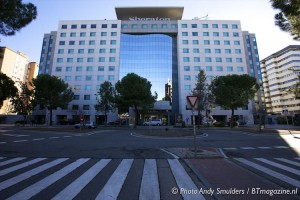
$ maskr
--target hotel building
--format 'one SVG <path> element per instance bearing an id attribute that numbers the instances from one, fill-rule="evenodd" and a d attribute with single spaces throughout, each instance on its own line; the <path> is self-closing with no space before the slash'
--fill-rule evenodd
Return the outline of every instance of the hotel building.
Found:
<path id="1" fill-rule="evenodd" d="M 152 92 L 157 91 L 159 101 L 168 95 L 171 100 L 171 104 L 157 103 L 152 112 L 147 113 L 150 117 L 167 118 L 168 123 L 174 123 L 175 114 L 180 114 L 184 120 L 191 124 L 191 110 L 187 109 L 187 103 L 186 96 L 190 95 L 197 81 L 198 70 L 204 70 L 209 83 L 215 76 L 221 76 L 229 74 L 248 74 L 255 77 L 259 80 L 260 66 L 255 35 L 241 30 L 241 22 L 237 20 L 209 20 L 203 19 L 182 20 L 184 7 L 136 7 L 134 8 L 115 8 L 117 20 L 79 20 L 59 21 L 58 29 L 44 36 L 39 73 L 44 73 L 59 76 L 71 86 L 75 94 L 75 98 L 69 105 L 67 110 L 56 109 L 54 113 L 57 117 L 54 121 L 64 118 L 70 119 L 79 113 L 83 113 L 88 120 L 96 121 L 103 115 L 94 109 L 97 100 L 95 95 L 104 81 L 109 81 L 114 84 L 128 73 L 135 73 L 142 77 L 147 78 L 152 84 Z M 234 112 L 242 120 L 253 123 L 254 104 L 250 103 L 243 108 L 239 108 Z M 230 115 L 230 111 L 217 107 L 211 110 L 212 115 L 218 120 L 227 121 Z M 118 118 L 114 112 L 108 116 L 108 122 Z"/>

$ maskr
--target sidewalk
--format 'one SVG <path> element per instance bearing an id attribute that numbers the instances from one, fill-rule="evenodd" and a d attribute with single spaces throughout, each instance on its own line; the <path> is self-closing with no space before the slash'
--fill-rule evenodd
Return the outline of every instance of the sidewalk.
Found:
<path id="1" fill-rule="evenodd" d="M 250 200 L 255 199 L 266 200 L 270 199 L 275 200 L 283 200 L 281 199 L 290 200 L 295 199 L 295 196 L 291 195 L 275 195 L 271 196 L 267 194 L 256 194 L 259 192 L 255 189 L 260 187 L 260 190 L 281 190 L 281 187 L 247 170 L 242 168 L 226 159 L 186 159 L 184 160 L 187 164 L 204 184 L 205 184 L 208 190 L 210 189 L 214 191 L 214 196 L 219 200 L 223 199 L 227 200 Z"/>

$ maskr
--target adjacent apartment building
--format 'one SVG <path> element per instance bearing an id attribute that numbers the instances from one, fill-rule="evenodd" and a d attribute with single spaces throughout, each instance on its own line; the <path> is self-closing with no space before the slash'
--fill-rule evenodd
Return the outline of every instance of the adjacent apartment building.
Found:
<path id="1" fill-rule="evenodd" d="M 20 86 L 19 82 L 25 83 L 29 83 L 38 73 L 38 64 L 35 62 L 29 62 L 28 57 L 24 54 L 23 53 L 14 51 L 6 47 L 0 47 L 0 72 L 5 74 L 12 79 L 15 83 L 16 87 Z M 11 105 L 9 101 L 5 101 L 2 106 L 0 110 L 0 114 L 7 114 L 11 113 Z"/>
<path id="2" fill-rule="evenodd" d="M 159 101 L 169 96 L 170 104 L 164 107 L 157 106 L 145 114 L 152 118 L 165 118 L 169 123 L 174 123 L 175 115 L 180 115 L 187 123 L 191 123 L 191 110 L 187 109 L 187 103 L 186 96 L 190 95 L 197 81 L 199 70 L 205 70 L 209 82 L 216 76 L 221 76 L 229 74 L 248 74 L 257 78 L 258 82 L 261 81 L 259 60 L 255 35 L 242 30 L 240 20 L 202 20 L 198 18 L 188 20 L 182 19 L 184 7 L 136 7 L 134 8 L 115 8 L 117 20 L 79 20 L 59 21 L 58 29 L 49 33 L 45 34 L 42 49 L 39 72 L 59 76 L 69 84 L 73 89 L 75 97 L 66 110 L 58 109 L 54 112 L 56 123 L 60 119 L 71 119 L 80 113 L 84 115 L 87 120 L 96 121 L 103 118 L 103 114 L 96 111 L 94 107 L 98 97 L 95 95 L 104 81 L 109 81 L 114 84 L 128 73 L 135 73 L 149 80 L 152 84 L 152 93 L 157 92 Z M 242 120 L 252 123 L 255 103 L 250 102 L 245 107 L 236 109 L 235 113 Z M 230 115 L 230 111 L 218 107 L 210 109 L 212 114 L 217 120 L 227 121 Z M 108 122 L 117 118 L 116 113 L 111 113 L 108 117 Z M 41 110 L 39 115 L 45 115 Z M 140 116 L 142 120 L 146 116 Z M 257 104 L 261 101 L 257 99 Z"/>
<path id="3" fill-rule="evenodd" d="M 299 81 L 298 77 L 300 68 L 300 45 L 290 45 L 276 52 L 262 60 L 261 61 L 261 67 L 263 78 L 263 83 L 265 94 L 266 111 L 271 114 L 281 114 L 284 110 L 288 110 L 290 115 L 300 114 L 300 99 L 296 99 L 294 94 L 287 91 Z"/>

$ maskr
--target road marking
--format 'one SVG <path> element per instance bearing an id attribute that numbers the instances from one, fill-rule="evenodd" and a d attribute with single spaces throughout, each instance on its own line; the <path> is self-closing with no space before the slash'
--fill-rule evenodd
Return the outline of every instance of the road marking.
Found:
<path id="1" fill-rule="evenodd" d="M 110 159 L 102 159 L 102 160 L 98 162 L 87 171 L 74 181 L 68 186 L 54 197 L 52 200 L 71 199 L 75 199 L 74 198 L 95 176 L 112 160 Z"/>
<path id="2" fill-rule="evenodd" d="M 61 137 L 51 137 L 48 139 L 59 139 Z"/>
<path id="3" fill-rule="evenodd" d="M 170 166 L 172 172 L 175 178 L 177 185 L 178 185 L 179 193 L 181 192 L 180 190 L 181 188 L 185 188 L 189 190 L 200 191 L 187 173 L 183 167 L 177 159 L 168 159 L 168 162 Z M 186 193 L 182 193 L 184 194 L 181 194 L 184 200 L 205 200 L 204 196 L 201 194 L 200 193 L 196 195 L 190 195 Z"/>
<path id="4" fill-rule="evenodd" d="M 67 138 L 74 137 L 72 136 L 63 136 L 61 137 Z"/>
<path id="5" fill-rule="evenodd" d="M 8 198 L 8 200 L 18 200 L 29 199 L 43 190 L 52 184 L 68 174 L 89 160 L 88 158 L 81 158 L 70 164 L 60 170 L 41 180 L 30 186 L 19 192 Z"/>
<path id="6" fill-rule="evenodd" d="M 239 147 L 242 149 L 247 150 L 252 150 L 256 148 L 252 147 Z"/>
<path id="7" fill-rule="evenodd" d="M 35 141 L 45 140 L 45 138 L 34 138 L 36 139 L 31 139 Z"/>
<path id="8" fill-rule="evenodd" d="M 224 158 L 229 158 L 227 156 L 222 149 L 223 148 L 218 148 L 218 150 L 220 153 Z"/>
<path id="9" fill-rule="evenodd" d="M 239 148 L 223 148 L 221 149 L 228 150 L 237 150 Z"/>
<path id="10" fill-rule="evenodd" d="M 0 176 L 2 176 L 12 172 L 28 166 L 39 162 L 46 159 L 47 158 L 35 158 L 37 159 L 31 160 L 30 161 L 14 166 L 0 171 Z"/>
<path id="11" fill-rule="evenodd" d="M 18 141 L 13 141 L 14 143 L 27 142 L 29 140 L 16 140 Z"/>
<path id="12" fill-rule="evenodd" d="M 15 134 L 2 134 L 2 135 L 14 137 L 22 137 L 29 136 L 29 135 Z"/>
<path id="13" fill-rule="evenodd" d="M 5 161 L 1 162 L 0 165 L 1 166 L 2 166 L 16 162 L 27 158 L 23 157 L 18 157 L 20 158 L 15 158 Z"/>
<path id="14" fill-rule="evenodd" d="M 272 165 L 270 166 L 276 167 L 283 170 L 287 171 L 291 173 L 293 173 L 297 175 L 299 175 L 300 174 L 300 170 L 297 170 L 283 165 L 272 161 L 266 160 L 268 159 L 260 158 L 255 158 L 255 159 L 267 164 Z"/>
<path id="15" fill-rule="evenodd" d="M 57 159 L 49 163 L 47 163 L 43 165 L 26 172 L 12 178 L 7 180 L 0 183 L 0 191 L 1 191 L 24 180 L 25 180 L 39 173 L 63 162 L 69 159 L 67 158 L 59 158 L 61 159 Z"/>
<path id="16" fill-rule="evenodd" d="M 171 155 L 173 158 L 178 159 L 179 159 L 179 157 L 171 152 L 168 151 L 164 149 L 159 149 L 162 151 L 166 153 Z"/>
<path id="17" fill-rule="evenodd" d="M 159 184 L 158 180 L 157 167 L 155 159 L 146 159 L 145 161 L 142 179 L 139 198 L 141 200 L 148 200 L 149 198 L 152 200 L 160 200 Z"/>
<path id="18" fill-rule="evenodd" d="M 287 146 L 273 146 L 273 148 L 284 148 L 282 149 L 286 148 L 290 148 Z"/>
<path id="19" fill-rule="evenodd" d="M 6 144 L 8 142 L 0 142 L 0 144 Z"/>
<path id="20" fill-rule="evenodd" d="M 298 188 L 300 187 L 300 181 L 297 180 L 284 175 L 273 170 L 271 170 L 267 168 L 250 161 L 247 160 L 243 158 L 233 158 L 236 160 L 242 163 L 254 168 L 276 178 L 294 186 Z"/>
<path id="21" fill-rule="evenodd" d="M 272 147 L 258 147 L 256 148 L 263 149 L 272 149 Z"/>
<path id="22" fill-rule="evenodd" d="M 300 167 L 300 163 L 292 161 L 287 159 L 281 158 L 274 158 L 277 160 L 290 164 Z"/>
<path id="23" fill-rule="evenodd" d="M 127 176 L 133 162 L 133 159 L 124 159 L 112 175 L 106 184 L 97 196 L 96 199 L 97 200 L 105 200 L 109 199 L 112 200 L 117 199 L 118 195 Z"/>

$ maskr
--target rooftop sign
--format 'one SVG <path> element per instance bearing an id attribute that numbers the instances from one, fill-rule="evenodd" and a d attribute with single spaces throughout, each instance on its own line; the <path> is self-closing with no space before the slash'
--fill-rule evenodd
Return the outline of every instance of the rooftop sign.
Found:
<path id="1" fill-rule="evenodd" d="M 181 20 L 184 8 L 182 7 L 116 7 L 115 9 L 118 20 L 126 20 L 147 21 L 152 21 L 150 20 L 157 21 L 162 21 L 177 20 Z"/>

